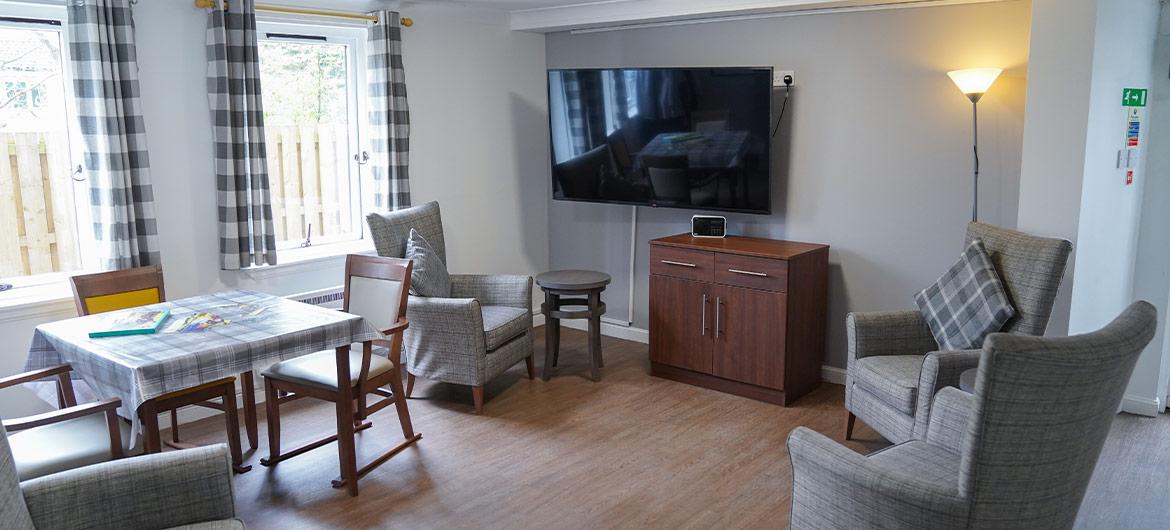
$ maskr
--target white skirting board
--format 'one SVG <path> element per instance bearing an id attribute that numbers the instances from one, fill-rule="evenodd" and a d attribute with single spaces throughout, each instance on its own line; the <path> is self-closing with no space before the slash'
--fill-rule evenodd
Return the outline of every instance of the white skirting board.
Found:
<path id="1" fill-rule="evenodd" d="M 1163 403 L 1157 398 L 1152 399 L 1144 397 L 1135 396 L 1127 394 L 1123 396 L 1121 404 L 1121 411 L 1132 414 L 1153 417 L 1158 416 L 1164 409 Z"/>
<path id="2" fill-rule="evenodd" d="M 643 343 L 649 343 L 649 333 L 646 329 L 616 325 L 603 321 L 601 327 L 601 333 L 606 336 Z M 846 373 L 845 369 L 824 365 L 822 365 L 822 380 L 830 383 L 844 385 L 846 380 Z M 579 330 L 587 330 L 587 323 L 579 318 L 571 320 L 562 320 L 562 326 Z M 534 328 L 545 325 L 544 314 L 535 313 L 533 317 Z"/>

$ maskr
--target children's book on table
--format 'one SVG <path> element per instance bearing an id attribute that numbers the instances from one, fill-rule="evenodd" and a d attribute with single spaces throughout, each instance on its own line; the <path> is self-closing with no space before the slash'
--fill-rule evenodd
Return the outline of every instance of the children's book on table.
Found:
<path id="1" fill-rule="evenodd" d="M 113 314 L 103 320 L 101 326 L 89 332 L 89 338 L 109 337 L 146 334 L 152 334 L 156 333 L 169 316 L 171 311 L 165 309 L 157 310 L 134 310 Z"/>

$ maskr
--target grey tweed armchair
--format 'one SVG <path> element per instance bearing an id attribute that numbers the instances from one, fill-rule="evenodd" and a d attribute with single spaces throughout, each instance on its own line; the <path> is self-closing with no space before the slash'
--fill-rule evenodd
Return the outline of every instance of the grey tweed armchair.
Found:
<path id="1" fill-rule="evenodd" d="M 0 429 L 0 527 L 13 530 L 114 528 L 126 530 L 175 528 L 213 530 L 244 529 L 244 524 L 236 518 L 228 449 L 221 445 L 137 457 L 92 465 L 19 482 L 4 429 Z"/>
<path id="2" fill-rule="evenodd" d="M 851 438 L 855 419 L 859 418 L 893 444 L 924 436 L 927 429 L 933 397 L 937 391 L 947 386 L 958 386 L 961 372 L 978 367 L 979 350 L 941 351 L 928 326 L 917 310 L 851 313 L 847 316 L 847 358 L 846 407 L 849 413 L 845 439 Z M 967 244 L 976 239 L 982 239 L 1016 311 L 1016 316 L 1006 323 L 1002 331 L 1016 334 L 1040 336 L 1044 334 L 1072 246 L 1067 240 L 1040 237 L 981 223 L 969 223 L 966 236 Z"/>
<path id="3" fill-rule="evenodd" d="M 1100 331 L 1073 337 L 1045 338 L 997 333 L 988 337 L 983 346 L 973 395 L 951 387 L 938 392 L 925 437 L 863 456 L 810 429 L 799 427 L 790 434 L 788 444 L 793 472 L 791 527 L 796 530 L 842 528 L 955 529 L 1071 529 L 1127 383 L 1139 355 L 1155 333 L 1156 310 L 1147 302 L 1136 302 Z"/>
<path id="4" fill-rule="evenodd" d="M 451 298 L 409 296 L 408 305 L 412 325 L 404 333 L 404 358 L 408 375 L 407 396 L 411 396 L 415 377 L 455 384 L 471 386 L 476 413 L 483 413 L 483 385 L 522 360 L 527 362 L 528 378 L 533 378 L 534 370 L 532 327 L 532 277 L 520 275 L 483 275 L 451 274 Z M 446 265 L 447 261 L 439 203 L 429 203 L 388 213 L 370 213 L 367 219 L 379 255 L 403 258 L 412 227 L 423 236 Z"/>

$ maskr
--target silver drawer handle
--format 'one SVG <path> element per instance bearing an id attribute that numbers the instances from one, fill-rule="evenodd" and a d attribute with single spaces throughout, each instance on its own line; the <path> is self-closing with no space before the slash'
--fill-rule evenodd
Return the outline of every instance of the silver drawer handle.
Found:
<path id="1" fill-rule="evenodd" d="M 739 274 L 755 276 L 760 277 L 767 277 L 768 275 L 767 273 L 748 271 L 736 269 L 728 269 L 728 272 Z"/>
<path id="2" fill-rule="evenodd" d="M 664 264 L 694 268 L 697 266 L 693 263 L 689 263 L 667 260 L 659 260 Z"/>

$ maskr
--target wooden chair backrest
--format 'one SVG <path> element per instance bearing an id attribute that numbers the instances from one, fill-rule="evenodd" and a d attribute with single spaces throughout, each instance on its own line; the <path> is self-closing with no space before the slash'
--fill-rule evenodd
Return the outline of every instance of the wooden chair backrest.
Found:
<path id="1" fill-rule="evenodd" d="M 347 256 L 346 265 L 343 311 L 360 315 L 381 331 L 386 332 L 402 317 L 406 314 L 411 274 L 413 262 L 409 259 L 351 254 Z"/>
<path id="2" fill-rule="evenodd" d="M 166 300 L 161 266 L 156 265 L 76 276 L 71 277 L 71 284 L 78 313 L 83 316 L 158 303 Z"/>

